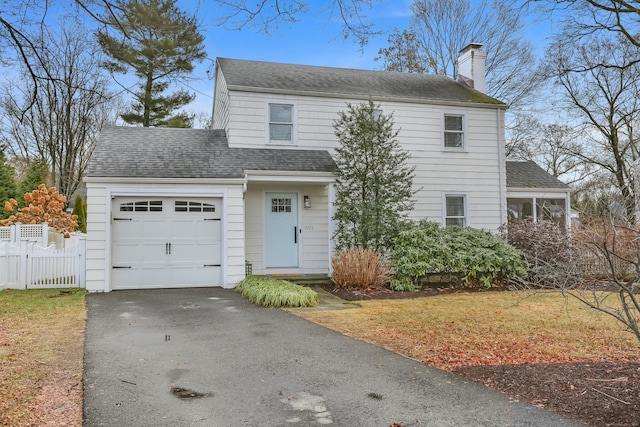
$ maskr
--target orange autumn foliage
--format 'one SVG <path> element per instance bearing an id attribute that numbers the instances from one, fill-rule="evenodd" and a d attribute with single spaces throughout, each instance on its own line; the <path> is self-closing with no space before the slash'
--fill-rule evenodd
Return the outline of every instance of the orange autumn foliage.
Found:
<path id="1" fill-rule="evenodd" d="M 24 201 L 28 205 L 18 210 L 18 204 L 15 199 L 11 199 L 5 203 L 4 210 L 8 212 L 14 212 L 7 220 L 0 220 L 0 226 L 7 226 L 15 223 L 32 224 L 48 223 L 49 226 L 68 237 L 70 232 L 74 231 L 78 227 L 76 215 L 71 215 L 64 211 L 64 206 L 66 202 L 66 197 L 58 193 L 55 187 L 47 188 L 43 183 L 37 189 L 24 195 Z"/>

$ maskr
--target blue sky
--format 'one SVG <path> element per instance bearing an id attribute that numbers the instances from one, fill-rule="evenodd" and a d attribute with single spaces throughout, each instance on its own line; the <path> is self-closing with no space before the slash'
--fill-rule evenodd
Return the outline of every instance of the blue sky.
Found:
<path id="1" fill-rule="evenodd" d="M 364 69 L 375 69 L 381 66 L 373 60 L 379 49 L 387 45 L 387 34 L 373 38 L 363 50 L 350 39 L 345 40 L 340 37 L 340 23 L 329 20 L 329 12 L 323 9 L 326 2 L 318 1 L 311 1 L 312 6 L 310 12 L 302 16 L 300 22 L 292 24 L 285 24 L 268 35 L 251 30 L 233 31 L 218 27 L 215 22 L 220 15 L 218 8 L 209 0 L 204 0 L 208 5 L 202 5 L 196 9 L 202 25 L 201 30 L 205 36 L 206 49 L 209 59 L 197 67 L 194 76 L 199 79 L 188 84 L 197 92 L 197 99 L 188 108 L 198 112 L 211 108 L 213 85 L 213 81 L 207 78 L 206 71 L 216 57 L 222 57 L 253 60 Z M 412 0 L 386 0 L 377 4 L 367 15 L 381 31 L 391 31 L 394 27 L 405 28 L 410 17 L 409 5 Z M 178 3 L 185 11 L 193 10 L 188 6 L 195 2 L 183 1 Z"/>
<path id="2" fill-rule="evenodd" d="M 200 29 L 205 37 L 205 43 L 208 59 L 197 65 L 193 74 L 194 80 L 187 83 L 185 88 L 196 93 L 196 100 L 186 108 L 191 112 L 210 114 L 213 90 L 213 81 L 207 77 L 207 70 L 212 68 L 213 60 L 219 57 L 363 69 L 380 69 L 382 65 L 374 60 L 380 49 L 387 46 L 388 33 L 395 28 L 407 28 L 411 15 L 409 7 L 413 0 L 383 0 L 375 3 L 374 7 L 366 12 L 369 22 L 375 23 L 377 29 L 387 33 L 371 38 L 368 44 L 362 49 L 351 39 L 342 39 L 340 35 L 341 23 L 336 16 L 330 19 L 330 13 L 327 9 L 327 0 L 309 0 L 309 12 L 299 17 L 301 21 L 291 24 L 283 24 L 268 35 L 251 30 L 234 31 L 217 26 L 218 21 L 223 12 L 218 8 L 216 0 L 178 0 L 177 5 L 186 12 L 197 16 L 201 25 Z M 546 42 L 545 38 L 553 27 L 549 20 L 527 17 L 525 36 L 535 43 L 541 54 Z M 47 19 L 52 25 L 56 25 L 68 3 L 62 1 L 49 9 Z M 85 15 L 89 28 L 94 28 L 96 23 Z M 130 79 L 120 76 L 119 81 L 124 82 Z M 131 85 L 135 84 L 131 78 Z M 246 0 L 250 3 L 255 0 Z"/>
<path id="3" fill-rule="evenodd" d="M 177 4 L 186 11 L 197 14 L 202 24 L 201 30 L 205 36 L 206 49 L 209 59 L 196 67 L 194 75 L 198 79 L 189 83 L 190 88 L 196 91 L 197 99 L 187 108 L 193 111 L 210 111 L 212 101 L 213 81 L 207 78 L 207 71 L 216 57 L 224 57 L 242 59 L 363 69 L 379 69 L 381 64 L 374 61 L 379 49 L 387 46 L 387 34 L 372 38 L 369 43 L 363 50 L 350 39 L 345 40 L 340 37 L 340 24 L 336 19 L 330 20 L 325 1 L 311 0 L 310 12 L 301 16 L 300 23 L 286 24 L 275 30 L 268 36 L 251 30 L 233 31 L 216 26 L 216 21 L 222 14 L 212 0 L 182 0 Z M 370 21 L 374 22 L 379 30 L 388 32 L 395 28 L 406 29 L 411 15 L 409 7 L 413 0 L 382 0 L 366 13 Z M 532 15 L 526 19 L 525 37 L 532 41 L 541 53 L 553 24 L 547 19 L 540 19 Z"/>

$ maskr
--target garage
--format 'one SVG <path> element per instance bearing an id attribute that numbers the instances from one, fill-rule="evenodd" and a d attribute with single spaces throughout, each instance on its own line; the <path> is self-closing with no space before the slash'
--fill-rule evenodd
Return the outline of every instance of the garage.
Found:
<path id="1" fill-rule="evenodd" d="M 111 289 L 175 288 L 184 287 L 221 286 L 222 261 L 221 252 L 221 210 L 222 198 L 186 197 L 150 197 L 112 197 L 111 216 Z"/>

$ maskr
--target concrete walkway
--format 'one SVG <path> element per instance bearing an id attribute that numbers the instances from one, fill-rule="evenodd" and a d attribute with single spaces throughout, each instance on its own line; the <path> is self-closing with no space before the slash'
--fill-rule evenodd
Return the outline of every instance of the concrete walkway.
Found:
<path id="1" fill-rule="evenodd" d="M 282 310 L 256 307 L 229 289 L 200 289 L 124 291 L 87 295 L 88 314 L 85 355 L 85 426 L 309 426 L 330 424 L 341 426 L 574 426 L 578 424 L 452 375 L 308 322 Z"/>

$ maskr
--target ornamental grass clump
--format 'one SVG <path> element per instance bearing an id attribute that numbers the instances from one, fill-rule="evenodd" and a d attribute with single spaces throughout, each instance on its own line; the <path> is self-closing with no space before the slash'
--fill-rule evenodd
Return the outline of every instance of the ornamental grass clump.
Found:
<path id="1" fill-rule="evenodd" d="M 332 257 L 332 273 L 331 278 L 334 284 L 338 288 L 351 289 L 356 289 L 364 291 L 371 290 L 380 289 L 391 280 L 392 274 L 389 261 L 378 252 L 371 249 L 351 249 L 338 252 Z"/>
<path id="2" fill-rule="evenodd" d="M 250 275 L 237 284 L 235 290 L 240 293 L 246 298 L 257 305 L 265 307 L 312 307 L 318 305 L 318 296 L 316 292 L 309 288 L 298 285 L 287 281 L 269 277 Z"/>

